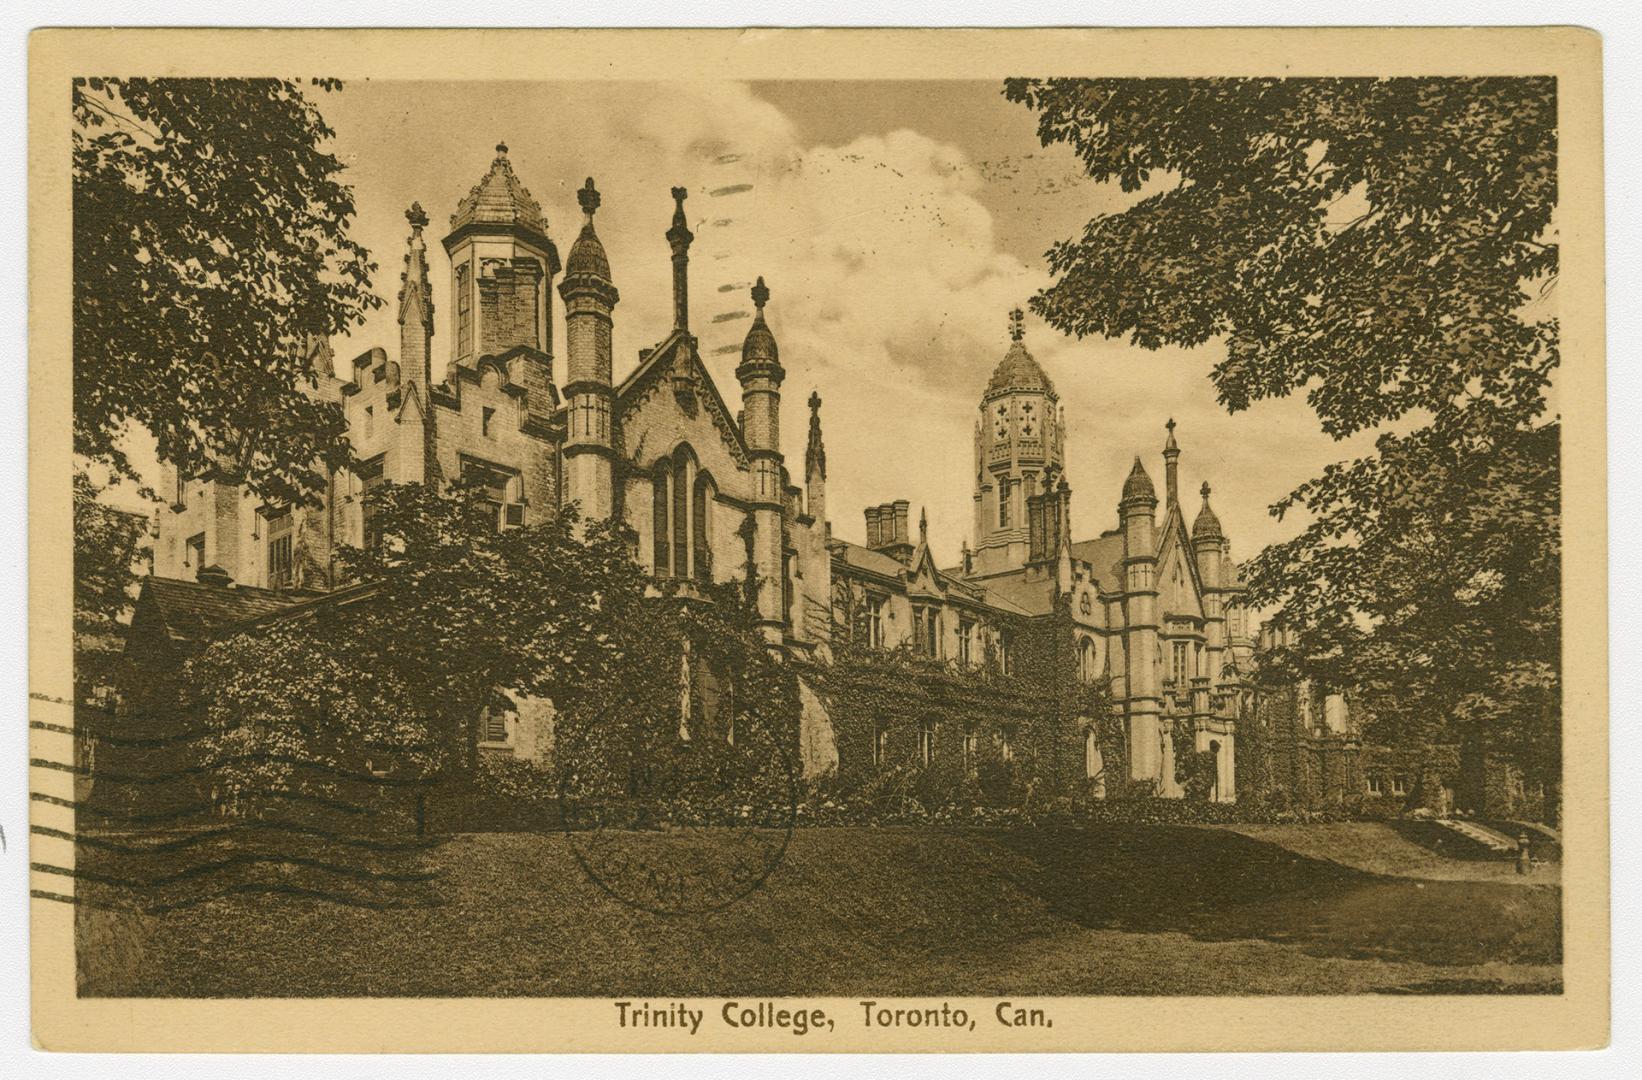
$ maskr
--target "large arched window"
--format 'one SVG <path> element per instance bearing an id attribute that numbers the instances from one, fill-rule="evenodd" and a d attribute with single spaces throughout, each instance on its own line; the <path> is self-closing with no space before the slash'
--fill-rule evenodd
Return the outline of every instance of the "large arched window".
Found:
<path id="1" fill-rule="evenodd" d="M 677 576 L 688 576 L 690 567 L 689 549 L 690 533 L 688 516 L 691 487 L 690 483 L 694 454 L 687 445 L 681 444 L 674 452 L 671 488 L 672 538 L 672 554 L 671 565 L 673 574 Z"/>
<path id="2" fill-rule="evenodd" d="M 668 459 L 662 459 L 655 464 L 652 471 L 653 503 L 653 519 L 652 523 L 654 572 L 658 575 L 667 575 L 670 571 L 670 504 L 669 483 L 672 467 Z"/>
<path id="3" fill-rule="evenodd" d="M 1085 637 L 1081 639 L 1079 654 L 1079 675 L 1081 680 L 1086 683 L 1094 683 L 1100 675 L 1098 646 L 1093 638 Z"/>
<path id="4" fill-rule="evenodd" d="M 710 473 L 699 472 L 694 481 L 691 511 L 693 557 L 693 576 L 699 582 L 710 583 L 712 579 L 710 531 L 712 506 L 716 489 Z"/>

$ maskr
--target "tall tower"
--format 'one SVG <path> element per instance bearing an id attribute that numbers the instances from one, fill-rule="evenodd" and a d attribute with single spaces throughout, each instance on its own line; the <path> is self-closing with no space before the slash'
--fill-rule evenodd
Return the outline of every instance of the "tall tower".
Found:
<path id="1" fill-rule="evenodd" d="M 453 307 L 452 364 L 472 364 L 483 355 L 498 355 L 521 344 L 552 355 L 550 289 L 561 265 L 540 206 L 514 175 L 505 144 L 498 144 L 490 170 L 459 204 L 443 243 L 451 262 Z"/>
<path id="2" fill-rule="evenodd" d="M 590 176 L 577 194 L 585 222 L 570 251 L 564 279 L 559 288 L 566 314 L 567 381 L 563 391 L 568 404 L 568 433 L 563 455 L 565 466 L 565 499 L 578 502 L 584 520 L 601 520 L 612 516 L 614 483 L 612 428 L 612 311 L 620 296 L 612 281 L 608 257 L 594 229 L 594 216 L 602 200 Z"/>
<path id="3" fill-rule="evenodd" d="M 1011 345 L 995 369 L 982 398 L 976 442 L 975 535 L 974 573 L 983 575 L 1022 567 L 1029 558 L 1028 497 L 1041 492 L 1045 470 L 1063 471 L 1063 415 L 1052 382 L 1024 345 L 1023 312 L 1019 308 L 1010 313 Z"/>
<path id="4" fill-rule="evenodd" d="M 780 644 L 785 623 L 783 598 L 782 459 L 779 437 L 780 387 L 786 373 L 780 364 L 776 341 L 765 320 L 764 308 L 771 294 L 760 276 L 750 292 L 757 313 L 744 341 L 741 362 L 735 373 L 742 389 L 744 438 L 752 466 L 753 565 L 749 568 L 758 578 L 757 605 L 760 625 L 767 640 Z"/>
<path id="5" fill-rule="evenodd" d="M 1163 777 L 1162 732 L 1159 719 L 1162 703 L 1159 687 L 1155 514 L 1157 500 L 1151 480 L 1137 456 L 1122 491 L 1119 508 L 1124 544 L 1125 590 L 1127 595 L 1125 695 L 1128 705 L 1130 778 L 1137 781 L 1157 780 L 1165 784 L 1170 778 Z"/>

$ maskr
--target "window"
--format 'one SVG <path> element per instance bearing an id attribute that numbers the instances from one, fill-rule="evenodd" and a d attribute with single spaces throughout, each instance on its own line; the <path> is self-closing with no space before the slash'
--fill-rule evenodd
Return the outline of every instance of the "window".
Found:
<path id="1" fill-rule="evenodd" d="M 1408 794 L 1408 778 L 1406 774 L 1401 772 L 1394 772 L 1391 777 L 1391 791 L 1394 796 L 1402 796 Z"/>
<path id="2" fill-rule="evenodd" d="M 1001 630 L 998 635 L 997 646 L 997 655 L 1000 674 L 1006 675 L 1010 674 L 1012 659 L 1013 635 L 1009 630 Z"/>
<path id="3" fill-rule="evenodd" d="M 179 469 L 176 474 L 175 491 L 173 504 L 178 510 L 186 506 L 187 492 L 187 478 Z"/>
<path id="4" fill-rule="evenodd" d="M 370 436 L 374 434 L 374 406 L 366 406 L 364 410 L 364 432 L 366 436 Z"/>
<path id="5" fill-rule="evenodd" d="M 1009 479 L 1005 478 L 999 480 L 998 489 L 998 527 L 1003 528 L 1011 526 L 1011 502 L 1012 484 Z"/>
<path id="6" fill-rule="evenodd" d="M 867 601 L 868 617 L 868 643 L 873 647 L 882 648 L 885 644 L 885 636 L 886 599 L 882 597 L 869 597 Z"/>
<path id="7" fill-rule="evenodd" d="M 481 738 L 483 742 L 504 743 L 508 741 L 507 717 L 505 712 L 486 708 L 481 715 Z"/>
<path id="8" fill-rule="evenodd" d="M 470 267 L 465 264 L 456 267 L 457 346 L 458 356 L 466 357 L 472 350 L 472 301 L 470 283 Z"/>
<path id="9" fill-rule="evenodd" d="M 1012 762 L 1014 758 L 1014 733 L 1013 728 L 1001 728 L 998 737 L 998 743 L 1001 761 Z"/>
<path id="10" fill-rule="evenodd" d="M 671 474 L 671 465 L 666 459 L 657 462 L 652 473 L 653 504 L 652 517 L 653 555 L 653 570 L 658 575 L 667 575 L 671 570 L 670 512 L 670 496 L 668 488 Z"/>
<path id="11" fill-rule="evenodd" d="M 960 618 L 958 630 L 958 659 L 961 666 L 966 668 L 972 666 L 975 627 L 975 623 L 971 619 Z"/>
<path id="12" fill-rule="evenodd" d="M 495 414 L 495 409 L 491 407 L 483 407 L 481 414 L 481 434 L 485 437 L 493 437 L 492 424 Z"/>
<path id="13" fill-rule="evenodd" d="M 511 506 L 510 491 L 514 486 L 515 474 L 503 468 L 479 461 L 463 460 L 462 465 L 462 477 L 477 484 L 476 495 L 492 516 L 498 531 L 513 523 L 514 516 L 522 523 L 522 510 L 510 514 Z"/>
<path id="14" fill-rule="evenodd" d="M 1172 642 L 1172 659 L 1171 678 L 1177 688 L 1184 688 L 1188 685 L 1190 657 L 1189 643 L 1182 641 Z"/>
<path id="15" fill-rule="evenodd" d="M 1086 730 L 1085 739 L 1085 764 L 1086 778 L 1093 779 L 1100 777 L 1103 772 L 1103 761 L 1097 731 L 1092 725 Z"/>
<path id="16" fill-rule="evenodd" d="M 1095 641 L 1091 638 L 1086 637 L 1081 640 L 1079 656 L 1079 674 L 1082 681 L 1086 683 L 1094 683 L 1099 676 L 1098 661 L 1098 651 Z"/>
<path id="17" fill-rule="evenodd" d="M 933 718 L 925 718 L 920 725 L 919 740 L 919 755 L 921 764 L 927 766 L 931 764 L 935 757 L 935 742 L 936 724 Z"/>
<path id="18" fill-rule="evenodd" d="M 966 727 L 962 740 L 962 764 L 966 772 L 972 772 L 976 766 L 978 751 L 978 737 L 973 727 Z"/>
<path id="19" fill-rule="evenodd" d="M 358 474 L 361 483 L 362 527 L 361 542 L 366 549 L 375 549 L 381 542 L 380 527 L 377 521 L 376 497 L 373 493 L 379 491 L 385 484 L 383 460 L 380 456 L 359 465 Z"/>
<path id="20" fill-rule="evenodd" d="M 921 605 L 914 605 L 913 610 L 914 638 L 914 647 L 919 654 L 934 658 L 939 657 L 939 610 L 931 606 Z"/>
<path id="21" fill-rule="evenodd" d="M 289 509 L 285 509 L 268 516 L 267 559 L 267 583 L 269 588 L 284 588 L 292 585 L 293 569 L 293 515 Z"/>
<path id="22" fill-rule="evenodd" d="M 204 534 L 200 533 L 188 539 L 185 544 L 184 557 L 184 567 L 193 571 L 196 581 L 204 563 L 205 539 Z"/>
<path id="23" fill-rule="evenodd" d="M 883 764 L 887 753 L 889 728 L 886 722 L 879 719 L 875 724 L 873 738 L 873 764 L 878 767 Z"/>
<path id="24" fill-rule="evenodd" d="M 680 577 L 688 577 L 690 572 L 690 536 L 688 519 L 690 495 L 690 473 L 694 455 L 687 445 L 680 445 L 674 453 L 671 485 L 672 543 L 671 565 L 673 574 Z"/>
<path id="25" fill-rule="evenodd" d="M 1367 777 L 1367 790 L 1370 795 L 1378 796 L 1383 794 L 1383 784 L 1381 775 L 1377 772 L 1370 772 Z"/>
<path id="26" fill-rule="evenodd" d="M 698 472 L 694 484 L 691 510 L 692 542 L 694 554 L 694 577 L 699 582 L 710 583 L 712 579 L 710 551 L 710 506 L 712 502 L 712 480 L 708 474 Z"/>

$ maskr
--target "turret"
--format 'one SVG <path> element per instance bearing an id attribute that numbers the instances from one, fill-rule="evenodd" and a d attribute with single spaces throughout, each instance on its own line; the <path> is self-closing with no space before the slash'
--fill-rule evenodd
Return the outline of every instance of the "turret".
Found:
<path id="1" fill-rule="evenodd" d="M 577 502 L 585 520 L 607 519 L 613 512 L 612 371 L 612 312 L 620 296 L 612 281 L 608 258 L 594 228 L 594 216 L 602 201 L 591 176 L 576 194 L 585 221 L 570 251 L 564 279 L 559 288 L 566 314 L 567 381 L 563 391 L 568 405 L 568 429 L 564 450 L 565 500 Z"/>
<path id="2" fill-rule="evenodd" d="M 1203 673 L 1218 684 L 1227 659 L 1228 640 L 1225 595 L 1225 540 L 1219 520 L 1210 506 L 1210 484 L 1205 481 L 1201 488 L 1203 504 L 1192 528 L 1191 540 L 1202 585 L 1205 622 L 1206 669 Z"/>
<path id="3" fill-rule="evenodd" d="M 1017 568 L 1033 559 L 1029 521 L 1030 499 L 1041 492 L 1043 477 L 1064 467 L 1061 413 L 1053 383 L 1024 345 L 1024 313 L 1018 308 L 1010 313 L 1009 348 L 994 370 L 982 397 L 975 446 L 976 568 L 982 574 Z"/>
<path id="4" fill-rule="evenodd" d="M 419 203 L 413 203 L 405 215 L 411 229 L 405 257 L 405 269 L 401 276 L 398 319 L 400 328 L 399 366 L 401 382 L 416 384 L 424 395 L 431 378 L 431 351 L 434 309 L 427 271 L 426 247 L 422 232 L 430 220 Z"/>
<path id="5" fill-rule="evenodd" d="M 757 313 L 743 343 L 742 360 L 735 373 L 741 387 L 743 406 L 742 432 L 753 472 L 752 510 L 754 523 L 753 565 L 749 568 L 758 576 L 758 618 L 768 640 L 779 644 L 785 627 L 785 605 L 783 599 L 782 459 L 779 432 L 780 387 L 785 375 L 774 336 L 765 320 L 765 307 L 771 293 L 760 276 L 750 293 Z M 682 227 L 682 189 L 674 190 L 680 207 L 675 217 L 675 230 Z M 684 295 L 675 287 L 675 298 Z"/>
<path id="6" fill-rule="evenodd" d="M 1165 761 L 1160 713 L 1156 561 L 1155 512 L 1157 501 L 1152 483 L 1137 455 L 1123 489 L 1119 507 L 1124 539 L 1125 587 L 1127 602 L 1125 693 L 1128 699 L 1131 778 L 1138 781 L 1157 781 L 1161 790 L 1173 781 L 1163 775 Z"/>
<path id="7" fill-rule="evenodd" d="M 550 289 L 561 267 L 557 250 L 547 233 L 547 220 L 540 207 L 513 172 L 505 143 L 499 143 L 490 170 L 459 204 L 443 244 L 451 260 L 454 322 L 452 362 L 469 364 L 486 355 L 498 356 L 521 345 L 552 355 Z"/>

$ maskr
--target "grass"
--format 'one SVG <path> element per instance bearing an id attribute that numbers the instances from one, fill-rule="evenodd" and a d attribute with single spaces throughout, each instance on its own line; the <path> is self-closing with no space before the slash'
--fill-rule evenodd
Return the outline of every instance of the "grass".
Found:
<path id="1" fill-rule="evenodd" d="M 1077 994 L 1326 994 L 1376 992 L 1559 992 L 1560 986 L 1560 890 L 1553 885 L 1403 876 L 1394 869 L 1413 857 L 1374 833 L 1249 835 L 1240 827 L 1105 826 L 1086 829 L 805 829 L 795 832 L 778 869 L 748 896 L 714 914 L 659 917 L 618 902 L 587 878 L 561 834 L 458 835 L 428 857 L 433 904 L 383 911 L 285 895 L 232 896 L 158 916 L 81 908 L 81 993 L 100 996 L 453 996 Z M 625 834 L 612 842 L 637 858 L 675 841 L 652 834 Z M 1331 846 L 1377 871 L 1317 857 L 1313 849 Z"/>

